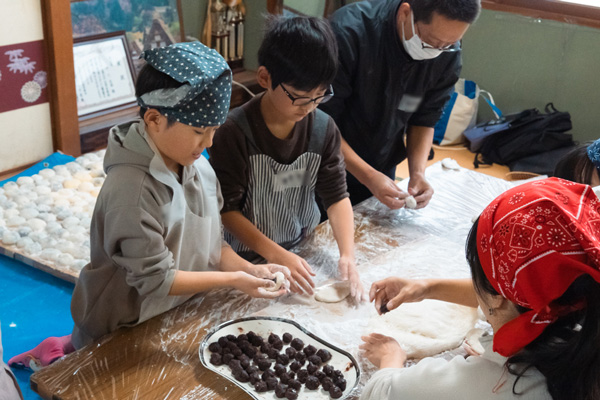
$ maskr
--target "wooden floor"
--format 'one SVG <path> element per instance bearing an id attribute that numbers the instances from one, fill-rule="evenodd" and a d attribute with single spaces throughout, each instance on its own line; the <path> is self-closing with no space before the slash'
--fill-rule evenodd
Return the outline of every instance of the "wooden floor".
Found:
<path id="1" fill-rule="evenodd" d="M 434 146 L 434 152 L 435 154 L 433 159 L 428 161 L 428 166 L 434 163 L 442 160 L 446 158 L 453 158 L 462 167 L 499 178 L 511 180 L 510 174 L 506 175 L 510 172 L 509 167 L 495 164 L 490 166 L 481 166 L 475 169 L 473 163 L 475 154 L 469 151 L 466 147 L 450 147 L 446 148 L 438 146 Z M 396 170 L 396 176 L 403 179 L 409 177 L 407 160 L 406 160 L 399 164 Z"/>

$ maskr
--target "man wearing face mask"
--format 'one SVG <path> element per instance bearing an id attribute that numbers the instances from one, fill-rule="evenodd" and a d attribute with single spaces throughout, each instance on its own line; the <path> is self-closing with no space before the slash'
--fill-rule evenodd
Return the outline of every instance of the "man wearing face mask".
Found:
<path id="1" fill-rule="evenodd" d="M 342 151 L 346 162 L 348 189 L 353 205 L 373 195 L 392 210 L 404 207 L 406 196 L 413 195 L 419 208 L 426 207 L 434 191 L 425 178 L 424 173 L 433 138 L 434 128 L 459 76 L 462 64 L 460 40 L 479 14 L 481 0 L 372 0 L 357 2 L 341 8 L 332 15 L 331 23 L 338 41 L 340 66 L 333 85 L 335 96 L 320 107 L 333 117 L 342 134 Z M 408 157 L 410 177 L 407 195 L 394 184 L 396 165 Z"/>

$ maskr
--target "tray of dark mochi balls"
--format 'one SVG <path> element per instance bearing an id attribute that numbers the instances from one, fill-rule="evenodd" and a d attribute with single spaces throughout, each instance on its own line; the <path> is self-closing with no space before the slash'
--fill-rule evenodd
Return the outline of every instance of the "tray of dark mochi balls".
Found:
<path id="1" fill-rule="evenodd" d="M 256 399 L 342 399 L 347 397 L 359 382 L 360 371 L 353 356 L 307 331 L 295 322 L 287 319 L 272 317 L 249 317 L 224 323 L 207 335 L 201 343 L 199 353 L 202 364 L 207 368 L 223 376 L 233 382 Z"/>

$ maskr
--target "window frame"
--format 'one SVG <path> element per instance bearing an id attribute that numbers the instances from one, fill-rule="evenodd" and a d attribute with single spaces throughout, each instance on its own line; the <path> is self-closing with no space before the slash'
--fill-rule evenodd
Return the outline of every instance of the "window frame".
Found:
<path id="1" fill-rule="evenodd" d="M 596 28 L 600 28 L 600 7 L 591 6 L 564 2 L 556 0 L 481 0 L 482 6 L 485 9 L 515 13 L 535 18 L 548 19 L 568 23 L 592 27 Z"/>

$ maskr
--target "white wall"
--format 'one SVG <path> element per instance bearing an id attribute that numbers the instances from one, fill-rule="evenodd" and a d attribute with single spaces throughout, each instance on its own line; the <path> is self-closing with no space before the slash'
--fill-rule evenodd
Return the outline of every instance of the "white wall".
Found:
<path id="1" fill-rule="evenodd" d="M 11 111 L 0 113 L 0 172 L 13 169 L 39 161 L 53 152 L 49 102 Z M 41 0 L 0 0 L 0 12 L 3 17 L 0 26 L 0 46 L 43 40 L 43 32 L 41 8 Z"/>

